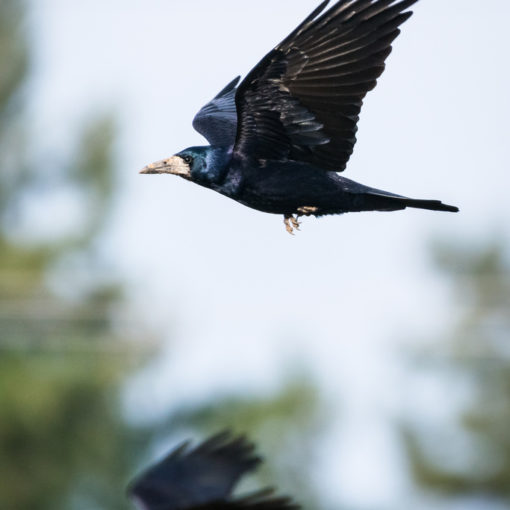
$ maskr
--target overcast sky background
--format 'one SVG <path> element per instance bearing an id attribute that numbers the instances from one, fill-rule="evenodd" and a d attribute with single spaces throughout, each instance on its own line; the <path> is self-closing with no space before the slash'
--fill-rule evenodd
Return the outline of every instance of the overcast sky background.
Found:
<path id="1" fill-rule="evenodd" d="M 253 211 L 212 192 L 170 176 L 138 176 L 138 171 L 147 163 L 167 157 L 188 146 L 206 143 L 190 126 L 195 112 L 237 74 L 245 74 L 318 4 L 318 0 L 260 0 L 253 2 L 226 0 L 120 0 L 99 1 L 36 0 L 32 20 L 37 53 L 33 126 L 45 146 L 68 144 L 74 127 L 96 109 L 108 108 L 119 114 L 123 137 L 119 149 L 122 195 L 104 245 L 110 261 L 133 282 L 133 294 L 152 320 L 168 328 L 169 350 L 152 375 L 139 382 L 139 393 L 145 392 L 144 413 L 231 389 L 272 388 L 286 368 L 297 362 L 311 371 L 331 399 L 342 403 L 342 421 L 328 444 L 336 455 L 325 460 L 326 491 L 362 508 L 381 508 L 409 497 L 408 484 L 401 471 L 389 421 L 405 405 L 408 375 L 398 361 L 398 342 L 431 336 L 445 326 L 448 294 L 429 266 L 427 244 L 437 238 L 487 239 L 494 231 L 508 237 L 510 71 L 508 66 L 510 3 L 506 0 L 421 0 L 394 46 L 385 74 L 364 104 L 356 150 L 345 175 L 359 182 L 416 198 L 439 199 L 462 208 L 459 215 L 412 210 L 396 213 L 369 213 L 304 220 L 301 232 L 292 238 L 285 231 L 281 217 Z M 65 215 L 65 203 L 55 203 L 39 218 L 41 229 L 57 214 Z M 338 467 L 336 451 L 343 453 L 343 463 Z"/>

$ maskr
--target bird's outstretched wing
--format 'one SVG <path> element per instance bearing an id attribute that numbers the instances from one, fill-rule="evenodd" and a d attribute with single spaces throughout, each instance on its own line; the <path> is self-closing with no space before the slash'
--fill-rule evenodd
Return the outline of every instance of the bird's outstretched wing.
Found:
<path id="1" fill-rule="evenodd" d="M 294 31 L 262 60 L 241 83 L 236 94 L 238 125 L 234 156 L 240 158 L 268 159 L 301 161 L 328 171 L 343 171 L 351 155 L 356 141 L 357 123 L 365 94 L 376 86 L 376 81 L 384 70 L 384 63 L 391 51 L 391 44 L 400 32 L 398 27 L 412 15 L 410 11 L 404 12 L 418 0 L 341 0 L 324 12 L 330 1 L 326 0 Z"/>
<path id="2" fill-rule="evenodd" d="M 216 508 L 213 503 L 229 500 L 232 490 L 241 477 L 257 467 L 261 460 L 254 454 L 254 446 L 243 438 L 233 438 L 227 432 L 214 437 L 192 449 L 187 442 L 178 448 L 162 461 L 148 470 L 129 487 L 129 494 L 142 510 L 175 510 Z M 259 509 L 274 510 L 271 506 L 263 507 Z"/>
<path id="3" fill-rule="evenodd" d="M 193 127 L 208 140 L 211 145 L 216 146 L 232 146 L 235 141 L 237 129 L 237 112 L 235 102 L 236 87 L 241 77 L 237 77 L 231 82 L 210 102 L 203 107 L 194 118 L 193 123 Z"/>

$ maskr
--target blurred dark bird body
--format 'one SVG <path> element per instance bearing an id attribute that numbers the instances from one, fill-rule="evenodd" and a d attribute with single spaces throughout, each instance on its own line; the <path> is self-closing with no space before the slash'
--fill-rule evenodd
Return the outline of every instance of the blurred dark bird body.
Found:
<path id="1" fill-rule="evenodd" d="M 208 139 L 210 146 L 189 148 L 170 158 L 147 166 L 141 173 L 165 173 L 174 174 L 221 193 L 247 206 L 264 212 L 284 215 L 287 230 L 292 234 L 300 216 L 317 216 L 365 211 L 395 211 L 409 207 L 454 212 L 458 209 L 435 200 L 416 200 L 368 187 L 342 177 L 336 173 L 344 170 L 356 143 L 357 124 L 365 94 L 375 87 L 377 78 L 381 75 L 393 41 L 400 33 L 399 26 L 413 14 L 406 10 L 418 0 L 341 0 L 325 11 L 330 0 L 326 0 L 293 32 L 258 64 L 238 86 L 239 78 L 235 79 L 198 113 L 193 122 L 194 128 Z"/>
<path id="2" fill-rule="evenodd" d="M 129 491 L 130 496 L 141 509 L 146 510 L 298 510 L 299 507 L 288 498 L 275 496 L 271 490 L 265 490 L 243 497 L 233 497 L 232 492 L 242 477 L 257 468 L 262 461 L 255 455 L 253 445 L 243 438 L 235 438 L 225 433 L 214 437 L 192 449 L 187 443 L 176 449 L 162 461 L 149 469 L 130 486 Z"/>

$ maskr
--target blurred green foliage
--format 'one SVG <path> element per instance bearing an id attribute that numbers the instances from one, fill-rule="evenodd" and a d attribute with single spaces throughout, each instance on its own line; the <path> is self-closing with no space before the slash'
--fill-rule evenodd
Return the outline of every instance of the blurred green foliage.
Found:
<path id="1" fill-rule="evenodd" d="M 111 314 L 123 306 L 122 286 L 112 278 L 105 278 L 100 258 L 95 252 L 95 244 L 109 217 L 115 182 L 112 148 L 116 126 L 109 115 L 92 121 L 77 137 L 76 149 L 63 164 L 52 166 L 34 153 L 28 128 L 26 85 L 29 79 L 30 55 L 24 28 L 25 4 L 19 0 L 3 0 L 0 4 L 0 54 L 3 65 L 0 80 L 0 477 L 0 508 L 22 510 L 85 508 L 125 509 L 124 487 L 136 460 L 152 435 L 151 429 L 134 429 L 122 416 L 120 396 L 124 381 L 148 355 L 118 335 Z M 57 237 L 31 231 L 31 206 L 58 200 L 59 193 L 67 193 L 81 205 L 76 225 Z"/>
<path id="2" fill-rule="evenodd" d="M 25 24 L 26 5 L 20 0 L 0 1 L 0 55 L 3 66 L 0 81 L 0 508 L 9 510 L 108 509 L 128 508 L 123 489 L 149 446 L 179 425 L 190 434 L 224 428 L 245 432 L 260 443 L 269 460 L 261 483 L 279 486 L 308 501 L 313 500 L 311 485 L 312 453 L 324 421 L 317 394 L 312 384 L 297 378 L 275 395 L 262 398 L 247 396 L 215 401 L 199 410 L 183 410 L 170 420 L 143 427 L 131 425 L 122 408 L 122 390 L 136 369 L 150 360 L 154 350 L 141 350 L 140 345 L 155 345 L 146 338 L 126 338 L 126 328 L 120 333 L 113 318 L 121 316 L 125 305 L 123 284 L 105 264 L 98 248 L 115 199 L 116 185 L 113 147 L 116 137 L 115 121 L 108 115 L 91 120 L 76 137 L 75 148 L 50 148 L 52 162 L 36 153 L 29 113 L 26 109 L 31 59 Z M 59 211 L 47 214 L 47 204 L 57 204 L 65 196 L 77 207 L 66 221 L 71 226 L 61 230 Z M 33 227 L 47 215 L 50 228 Z"/>
<path id="3" fill-rule="evenodd" d="M 444 386 L 444 399 L 438 405 L 450 404 L 454 415 L 453 423 L 439 431 L 433 420 L 419 424 L 408 424 L 402 429 L 414 476 L 421 487 L 451 496 L 481 496 L 505 501 L 510 506 L 510 262 L 503 242 L 498 240 L 485 246 L 475 247 L 463 243 L 438 245 L 435 250 L 437 265 L 443 277 L 451 283 L 452 302 L 458 305 L 451 309 L 454 321 L 449 334 L 434 345 L 434 353 L 418 357 L 421 365 L 417 370 L 427 369 Z"/>

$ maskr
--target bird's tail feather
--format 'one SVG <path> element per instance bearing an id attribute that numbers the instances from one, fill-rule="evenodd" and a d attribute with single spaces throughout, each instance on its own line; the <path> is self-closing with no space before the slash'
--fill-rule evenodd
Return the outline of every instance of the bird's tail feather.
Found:
<path id="1" fill-rule="evenodd" d="M 404 202 L 406 207 L 438 211 L 455 212 L 453 213 L 459 212 L 459 208 L 451 205 L 445 204 L 438 200 L 431 200 L 409 199 L 405 199 Z"/>
<path id="2" fill-rule="evenodd" d="M 392 204 L 397 209 L 404 209 L 408 207 L 413 208 L 431 210 L 436 211 L 459 212 L 459 208 L 457 207 L 445 204 L 438 200 L 431 200 L 413 199 L 397 195 L 375 192 L 370 193 L 370 195 L 379 198 L 383 198 L 388 205 Z"/>

